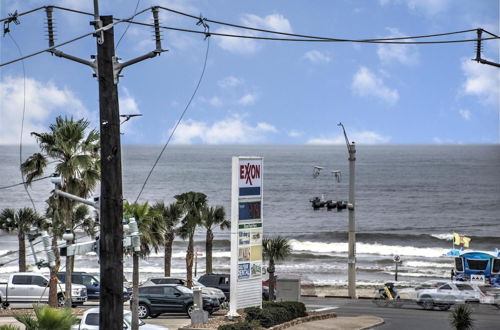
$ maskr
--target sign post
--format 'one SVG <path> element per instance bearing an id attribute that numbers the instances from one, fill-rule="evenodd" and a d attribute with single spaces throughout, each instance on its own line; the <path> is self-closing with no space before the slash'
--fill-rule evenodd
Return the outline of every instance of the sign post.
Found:
<path id="1" fill-rule="evenodd" d="M 262 248 L 263 226 L 262 208 L 263 202 L 263 157 L 232 157 L 232 188 L 231 211 L 231 256 L 230 287 L 230 308 L 227 315 L 230 319 L 238 316 L 237 309 L 255 306 L 261 307 L 262 303 Z"/>
<path id="2" fill-rule="evenodd" d="M 395 281 L 398 281 L 398 265 L 401 261 L 401 257 L 398 255 L 394 255 L 393 258 L 393 260 L 395 264 Z"/>

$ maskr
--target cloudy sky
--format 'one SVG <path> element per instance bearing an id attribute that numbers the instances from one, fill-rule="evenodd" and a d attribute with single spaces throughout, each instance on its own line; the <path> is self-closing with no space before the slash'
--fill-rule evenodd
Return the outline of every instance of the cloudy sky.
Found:
<path id="1" fill-rule="evenodd" d="M 267 41 L 211 36 L 206 71 L 199 90 L 172 140 L 176 144 L 307 144 L 344 143 L 337 122 L 343 122 L 352 141 L 365 144 L 412 144 L 499 143 L 499 69 L 470 61 L 475 55 L 475 43 L 427 45 L 402 45 L 346 43 Z M 499 2 L 495 0 L 444 0 L 228 1 L 219 0 L 193 1 L 140 0 L 139 9 L 159 5 L 214 20 L 271 30 L 336 38 L 362 39 L 413 36 L 481 28 L 499 34 Z M 208 41 L 201 35 L 163 30 L 163 48 L 169 50 L 160 56 L 124 69 L 119 85 L 120 109 L 121 114 L 139 113 L 143 116 L 134 118 L 122 126 L 122 142 L 128 144 L 159 144 L 166 141 L 195 89 L 203 67 Z M 30 131 L 44 131 L 57 115 L 87 117 L 97 128 L 98 108 L 98 87 L 89 67 L 44 53 L 24 61 L 25 80 L 22 62 L 0 67 L 0 144 L 19 144 L 23 108 L 25 104 L 24 142 L 31 143 Z M 10 34 L 0 38 L 2 63 L 48 47 L 45 28 L 45 14 L 43 10 L 21 17 L 19 25 L 10 24 Z M 155 49 L 151 28 L 131 25 L 117 47 L 117 55 L 125 61 Z M 57 42 L 64 42 L 91 31 L 90 17 L 55 9 L 54 14 L 57 30 Z M 1 18 L 15 11 L 23 12 L 44 5 L 51 4 L 91 12 L 93 0 L 1 0 Z M 138 0 L 101 1 L 101 14 L 124 18 L 133 14 Z M 95 38 L 88 37 L 60 48 L 64 52 L 86 59 L 96 53 Z M 202 31 L 193 19 L 161 11 L 160 20 L 163 25 Z M 263 33 L 210 23 L 210 31 L 251 36 L 269 36 Z M 499 41 L 484 41 L 483 57 L 499 63 Z M 119 23 L 115 29 L 115 41 L 119 40 L 128 25 Z M 475 32 L 440 39 L 474 39 Z M 147 12 L 137 17 L 137 21 L 150 23 L 153 15 Z"/>

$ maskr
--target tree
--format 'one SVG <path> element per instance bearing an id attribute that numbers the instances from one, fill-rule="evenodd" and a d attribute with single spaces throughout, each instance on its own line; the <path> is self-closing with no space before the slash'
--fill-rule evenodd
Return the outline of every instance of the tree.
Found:
<path id="1" fill-rule="evenodd" d="M 35 316 L 31 314 L 14 314 L 15 319 L 23 324 L 27 330 L 65 330 L 70 329 L 72 325 L 78 323 L 78 318 L 72 314 L 71 309 L 57 309 L 47 306 L 42 307 L 37 305 L 33 305 Z"/>
<path id="2" fill-rule="evenodd" d="M 291 253 L 291 247 L 288 239 L 279 235 L 272 237 L 263 239 L 263 251 L 264 257 L 268 259 L 269 261 L 268 271 L 269 275 L 269 299 L 274 301 L 274 291 L 276 283 L 275 270 L 275 262 L 286 259 Z"/>
<path id="3" fill-rule="evenodd" d="M 25 234 L 30 232 L 31 227 L 39 229 L 45 229 L 46 223 L 45 218 L 39 215 L 34 209 L 26 207 L 16 211 L 11 208 L 4 209 L 0 214 L 0 229 L 9 232 L 17 232 L 19 256 L 19 272 L 26 272 L 26 259 Z"/>
<path id="4" fill-rule="evenodd" d="M 55 163 L 55 172 L 62 177 L 63 181 L 60 188 L 61 190 L 84 198 L 88 198 L 96 186 L 100 178 L 100 148 L 99 133 L 93 129 L 88 131 L 89 123 L 86 119 L 75 120 L 58 116 L 54 124 L 49 125 L 50 131 L 45 133 L 31 133 L 36 139 L 40 148 L 40 152 L 34 153 L 20 166 L 28 185 L 35 179 L 43 175 L 48 163 Z M 51 199 L 52 212 L 59 220 L 54 222 L 62 226 L 71 231 L 74 226 L 72 213 L 77 202 L 63 197 L 56 197 Z M 66 257 L 66 280 L 65 284 L 66 300 L 65 305 L 71 307 L 71 294 L 72 258 Z M 51 282 L 55 280 L 51 275 Z"/>
<path id="5" fill-rule="evenodd" d="M 213 235 L 213 230 L 217 225 L 222 230 L 230 228 L 231 224 L 230 220 L 225 219 L 225 210 L 223 206 L 217 206 L 215 207 L 205 207 L 202 211 L 202 224 L 206 229 L 206 273 L 209 274 L 213 272 L 212 263 L 212 256 L 214 233 Z"/>
<path id="6" fill-rule="evenodd" d="M 125 201 L 124 206 L 124 217 L 129 218 L 135 218 L 139 229 L 141 245 L 141 252 L 132 252 L 133 262 L 133 273 L 132 277 L 133 287 L 133 297 L 131 302 L 132 320 L 132 330 L 138 330 L 138 300 L 139 294 L 138 290 L 139 282 L 139 257 L 146 258 L 153 250 L 157 252 L 163 242 L 163 224 L 159 221 L 155 221 L 155 219 L 150 212 L 150 208 L 147 202 L 141 204 L 137 202 L 131 204 Z"/>
<path id="7" fill-rule="evenodd" d="M 173 203 L 167 206 L 162 202 L 157 202 L 151 207 L 150 211 L 152 215 L 155 219 L 163 224 L 164 234 L 164 276 L 171 276 L 171 270 L 172 247 L 175 236 L 176 228 L 180 221 L 182 214 L 182 210 L 177 203 Z"/>
<path id="8" fill-rule="evenodd" d="M 193 275 L 194 239 L 194 233 L 197 227 L 201 225 L 202 220 L 202 209 L 206 206 L 207 200 L 207 196 L 202 193 L 193 191 L 174 196 L 183 212 L 181 223 L 181 227 L 179 228 L 178 233 L 183 240 L 188 239 L 188 245 L 186 253 L 186 259 L 187 287 L 191 288 L 192 286 Z"/>

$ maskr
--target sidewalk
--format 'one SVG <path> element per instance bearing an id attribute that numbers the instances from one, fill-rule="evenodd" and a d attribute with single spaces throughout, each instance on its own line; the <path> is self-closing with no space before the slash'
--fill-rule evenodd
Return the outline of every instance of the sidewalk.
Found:
<path id="1" fill-rule="evenodd" d="M 383 319 L 379 317 L 368 315 L 363 315 L 355 317 L 341 317 L 331 318 L 323 320 L 314 321 L 301 324 L 287 328 L 287 329 L 292 330 L 350 330 L 369 329 L 375 327 L 384 323 Z"/>

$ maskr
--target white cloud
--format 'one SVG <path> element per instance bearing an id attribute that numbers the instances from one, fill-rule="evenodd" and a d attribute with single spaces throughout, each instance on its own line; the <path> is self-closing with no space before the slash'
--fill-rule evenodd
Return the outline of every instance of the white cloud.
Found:
<path id="1" fill-rule="evenodd" d="M 233 76 L 229 76 L 224 78 L 223 79 L 218 81 L 218 86 L 222 88 L 226 88 L 235 87 L 240 85 L 243 84 L 244 81 L 241 79 Z"/>
<path id="2" fill-rule="evenodd" d="M 216 40 L 219 46 L 223 49 L 233 53 L 240 54 L 252 54 L 257 52 L 261 47 L 255 40 L 246 38 L 228 37 L 217 37 Z M 223 34 L 240 35 L 252 36 L 253 34 L 247 31 L 242 31 L 238 29 L 234 28 L 223 27 L 216 30 L 215 32 Z"/>
<path id="3" fill-rule="evenodd" d="M 240 19 L 243 25 L 246 25 L 251 27 L 276 31 L 285 32 L 292 32 L 291 26 L 288 20 L 282 14 L 273 14 L 262 17 L 252 14 L 245 14 Z M 227 51 L 239 54 L 253 54 L 260 50 L 262 46 L 255 40 L 246 38 L 224 37 L 218 37 L 216 40 L 219 46 Z M 251 36 L 257 36 L 261 33 L 254 31 L 250 31 L 238 29 L 230 27 L 222 27 L 216 30 L 217 33 L 228 34 Z"/>
<path id="4" fill-rule="evenodd" d="M 237 102 L 237 104 L 244 106 L 248 106 L 254 104 L 256 101 L 257 97 L 255 94 L 249 93 L 247 93 L 241 97 Z"/>
<path id="5" fill-rule="evenodd" d="M 288 134 L 289 137 L 299 137 L 303 135 L 304 133 L 298 130 L 293 129 L 289 131 Z"/>
<path id="6" fill-rule="evenodd" d="M 450 0 L 379 0 L 379 2 L 382 6 L 386 5 L 390 3 L 401 4 L 406 4 L 409 9 L 422 12 L 430 16 L 435 15 L 443 11 L 448 8 L 448 7 L 451 2 Z"/>
<path id="7" fill-rule="evenodd" d="M 224 102 L 223 103 L 222 99 L 217 96 L 214 96 L 208 100 L 208 103 L 213 106 L 215 107 L 219 107 L 223 106 Z"/>
<path id="8" fill-rule="evenodd" d="M 326 53 L 316 50 L 311 50 L 307 52 L 306 52 L 304 56 L 304 58 L 308 60 L 312 63 L 315 64 L 319 64 L 328 63 L 331 61 L 331 57 Z"/>
<path id="9" fill-rule="evenodd" d="M 462 141 L 458 141 L 451 139 L 446 138 L 434 137 L 433 139 L 433 143 L 436 144 L 463 144 L 463 142 Z"/>
<path id="10" fill-rule="evenodd" d="M 362 96 L 373 96 L 381 99 L 390 104 L 394 104 L 398 101 L 399 97 L 398 91 L 395 89 L 391 89 L 387 87 L 382 79 L 378 77 L 366 67 L 360 67 L 353 77 L 352 88 L 355 94 Z"/>
<path id="11" fill-rule="evenodd" d="M 465 109 L 459 109 L 459 113 L 462 117 L 463 118 L 466 120 L 470 120 L 471 116 L 471 112 L 469 110 Z"/>
<path id="12" fill-rule="evenodd" d="M 413 65 L 418 63 L 419 55 L 416 45 L 389 44 L 379 44 L 377 50 L 377 54 L 379 58 L 383 63 L 388 64 L 392 63 L 396 61 L 406 65 Z M 401 37 L 406 36 L 396 28 L 387 28 L 390 34 L 386 36 L 386 38 Z M 412 39 L 404 39 L 403 41 L 409 41 Z"/>
<path id="13" fill-rule="evenodd" d="M 500 73 L 498 68 L 478 63 L 464 58 L 461 64 L 462 71 L 464 72 L 466 79 L 462 87 L 462 91 L 467 95 L 473 95 L 478 97 L 480 102 L 484 104 L 498 104 L 500 85 Z"/>
<path id="14" fill-rule="evenodd" d="M 30 133 L 34 131 L 47 131 L 46 120 L 53 121 L 57 115 L 66 114 L 64 115 L 72 116 L 76 119 L 85 118 L 92 122 L 95 121 L 95 113 L 90 113 L 73 92 L 66 88 L 62 88 L 49 81 L 39 81 L 32 78 L 26 78 L 26 102 L 23 135 L 23 143 L 30 144 L 36 143 L 35 139 L 31 137 Z M 20 138 L 24 96 L 23 81 L 22 77 L 5 76 L 0 82 L 0 144 L 18 144 Z M 93 122 L 91 125 L 96 126 Z"/>
<path id="15" fill-rule="evenodd" d="M 234 116 L 210 124 L 206 122 L 198 121 L 191 119 L 181 122 L 176 131 L 173 138 L 173 142 L 179 144 L 190 144 L 198 142 L 206 144 L 248 144 L 266 142 L 266 134 L 279 132 L 274 126 L 268 123 L 261 122 L 254 126 L 246 122 L 238 116 Z"/>
<path id="16" fill-rule="evenodd" d="M 370 131 L 361 131 L 357 132 L 355 131 L 349 133 L 350 141 L 353 141 L 357 144 L 384 144 L 390 142 L 390 137 L 382 135 L 376 132 Z M 322 145 L 325 144 L 346 144 L 344 135 L 341 134 L 333 137 L 327 137 L 311 138 L 305 143 L 310 144 L 318 144 Z"/>
<path id="17" fill-rule="evenodd" d="M 242 23 L 247 26 L 264 29 L 282 32 L 291 33 L 293 32 L 290 24 L 288 20 L 283 15 L 279 14 L 273 14 L 262 17 L 252 14 L 245 14 L 241 19 Z"/>

